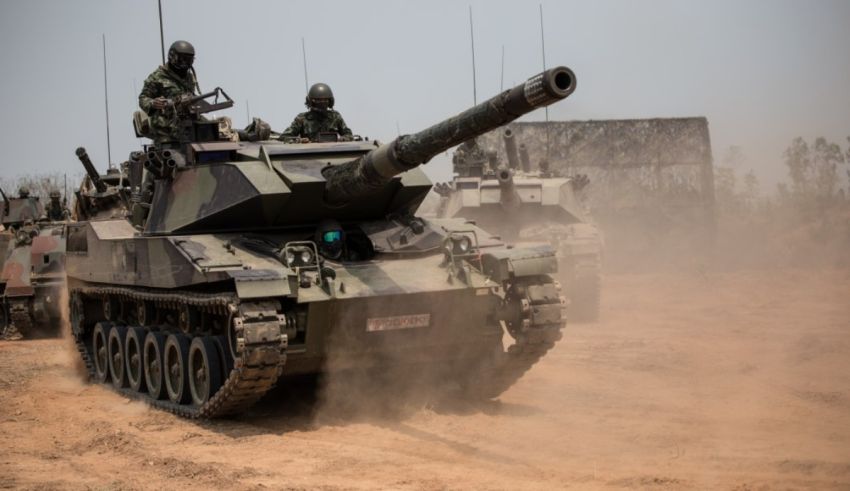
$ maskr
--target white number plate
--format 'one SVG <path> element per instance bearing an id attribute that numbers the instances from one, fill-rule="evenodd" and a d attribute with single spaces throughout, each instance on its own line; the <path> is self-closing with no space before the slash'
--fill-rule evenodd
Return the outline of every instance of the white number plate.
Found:
<path id="1" fill-rule="evenodd" d="M 430 325 L 430 314 L 415 314 L 408 315 L 373 318 L 368 318 L 366 328 L 367 332 L 383 331 L 414 328 L 427 327 Z"/>

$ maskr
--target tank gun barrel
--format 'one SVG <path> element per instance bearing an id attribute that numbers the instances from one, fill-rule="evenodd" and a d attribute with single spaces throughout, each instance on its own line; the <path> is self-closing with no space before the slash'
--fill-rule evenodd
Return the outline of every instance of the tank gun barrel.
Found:
<path id="1" fill-rule="evenodd" d="M 510 169 L 515 169 L 519 168 L 519 161 L 517 148 L 515 138 L 513 132 L 510 128 L 504 129 L 503 138 L 508 162 Z"/>
<path id="2" fill-rule="evenodd" d="M 514 183 L 513 172 L 510 168 L 502 167 L 498 169 L 496 175 L 500 189 L 500 204 L 507 210 L 515 208 L 519 200 Z"/>
<path id="3" fill-rule="evenodd" d="M 107 189 L 107 185 L 101 178 L 83 147 L 79 147 L 76 151 L 76 155 L 83 165 L 88 175 L 95 187 L 98 193 L 104 193 Z"/>
<path id="4" fill-rule="evenodd" d="M 326 182 L 326 200 L 333 204 L 344 203 L 354 198 L 364 196 L 385 185 L 395 176 L 428 162 L 434 156 L 456 145 L 506 124 L 533 110 L 549 105 L 567 97 L 575 90 L 576 81 L 572 71 L 565 67 L 557 67 L 545 71 L 529 79 L 525 82 L 463 112 L 415 134 L 401 136 L 389 143 L 381 146 L 356 160 L 343 164 L 326 168 L 323 172 Z"/>

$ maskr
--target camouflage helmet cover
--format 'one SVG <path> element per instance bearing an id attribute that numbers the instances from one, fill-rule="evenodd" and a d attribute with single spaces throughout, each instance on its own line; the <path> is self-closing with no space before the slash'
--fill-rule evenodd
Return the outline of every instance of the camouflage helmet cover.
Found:
<path id="1" fill-rule="evenodd" d="M 49 192 L 49 197 L 52 199 L 59 199 L 61 196 L 60 192 L 58 190 L 54 189 Z"/>
<path id="2" fill-rule="evenodd" d="M 311 86 L 306 97 L 305 104 L 309 109 L 324 109 L 333 108 L 335 101 L 331 88 L 326 83 L 317 83 Z M 323 104 L 319 101 L 328 101 Z"/>
<path id="3" fill-rule="evenodd" d="M 29 188 L 26 186 L 20 186 L 18 192 L 20 198 L 25 198 L 29 196 L 30 192 Z"/>

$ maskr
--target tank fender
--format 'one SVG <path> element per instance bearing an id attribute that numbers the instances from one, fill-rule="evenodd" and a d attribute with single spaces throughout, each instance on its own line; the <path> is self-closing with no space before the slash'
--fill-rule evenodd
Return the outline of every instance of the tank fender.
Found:
<path id="1" fill-rule="evenodd" d="M 243 299 L 289 296 L 292 292 L 290 285 L 288 276 L 278 271 L 267 269 L 252 269 L 250 270 L 234 270 L 228 271 L 228 275 L 234 280 L 238 296 Z"/>
<path id="2" fill-rule="evenodd" d="M 481 256 L 484 273 L 488 275 L 493 281 L 502 282 L 519 277 L 533 276 L 557 273 L 558 267 L 555 250 L 547 243 L 535 246 L 525 247 L 521 249 L 506 249 L 483 252 Z"/>

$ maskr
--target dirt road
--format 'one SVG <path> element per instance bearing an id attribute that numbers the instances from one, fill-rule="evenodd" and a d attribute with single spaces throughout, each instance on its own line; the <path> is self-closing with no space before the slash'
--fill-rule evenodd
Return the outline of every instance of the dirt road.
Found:
<path id="1" fill-rule="evenodd" d="M 558 347 L 497 402 L 473 406 L 449 401 L 426 405 L 387 394 L 380 403 L 385 407 L 355 409 L 340 413 L 323 411 L 320 403 L 299 403 L 292 392 L 275 392 L 250 413 L 237 419 L 199 423 L 185 421 L 81 382 L 73 369 L 75 356 L 67 340 L 0 342 L 0 488 L 133 489 L 195 487 L 238 489 L 636 489 L 850 489 L 850 271 L 782 271 L 711 274 L 620 275 L 606 277 L 601 323 L 570 326 Z"/>

